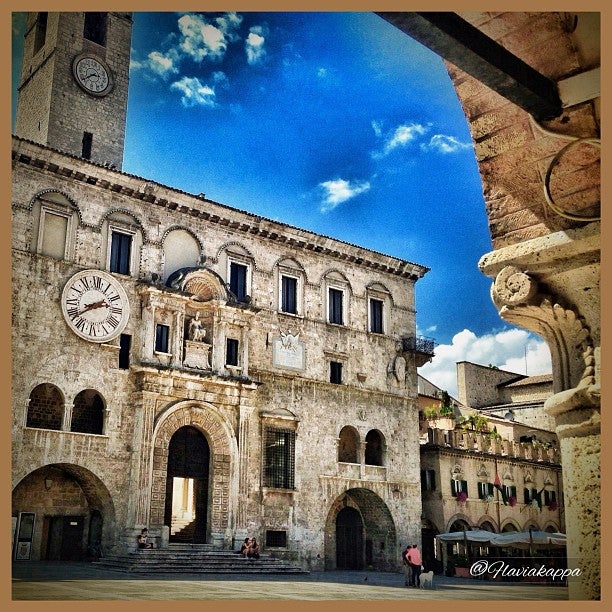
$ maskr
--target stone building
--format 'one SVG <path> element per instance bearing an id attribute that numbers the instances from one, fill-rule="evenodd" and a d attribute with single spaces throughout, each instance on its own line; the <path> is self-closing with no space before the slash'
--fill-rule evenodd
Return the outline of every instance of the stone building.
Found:
<path id="1" fill-rule="evenodd" d="M 545 401 L 553 394 L 552 374 L 528 376 L 463 361 L 457 363 L 458 396 L 462 405 L 490 415 L 522 423 L 536 428 L 555 431 L 555 419 L 543 409 Z"/>
<path id="2" fill-rule="evenodd" d="M 374 567 L 395 570 L 401 544 L 420 538 L 421 506 L 416 368 L 431 357 L 433 347 L 415 337 L 414 283 L 428 271 L 425 267 L 249 214 L 121 171 L 126 112 L 131 22 L 130 13 L 30 13 L 26 34 L 16 133 L 12 140 L 12 349 L 13 353 L 12 486 L 15 559 L 79 559 L 89 554 L 134 548 L 138 531 L 146 525 L 162 547 L 181 541 L 232 550 L 246 535 L 259 537 L 264 549 L 309 569 Z"/>
<path id="3" fill-rule="evenodd" d="M 600 353 L 601 343 L 600 296 L 601 226 L 600 133 L 601 15 L 597 12 L 469 12 L 451 13 L 379 13 L 384 18 L 440 55 L 444 60 L 470 127 L 482 182 L 493 250 L 480 259 L 479 268 L 493 280 L 492 297 L 502 319 L 541 335 L 551 348 L 554 393 L 543 407 L 555 420 L 564 467 L 565 513 L 569 557 L 580 561 L 581 574 L 569 580 L 570 599 L 599 599 L 601 570 L 600 429 Z"/>
<path id="4" fill-rule="evenodd" d="M 477 529 L 482 529 L 496 533 L 533 530 L 563 532 L 565 528 L 562 472 L 559 442 L 555 432 L 494 415 L 487 411 L 475 410 L 461 403 L 454 402 L 452 417 L 434 416 L 425 409 L 420 413 L 421 467 L 421 482 L 423 509 L 422 542 L 424 557 L 431 567 L 441 569 L 435 553 L 435 536 L 440 533 Z M 473 394 L 469 385 L 463 389 L 459 383 L 460 396 L 467 394 L 491 397 L 497 390 L 496 380 L 503 376 L 503 371 L 461 361 L 458 365 L 458 374 L 467 370 L 480 374 L 482 369 L 497 372 L 497 377 L 465 377 L 469 383 L 478 383 Z M 437 408 L 440 416 L 440 390 L 427 380 L 419 385 L 429 391 L 429 396 L 420 396 L 420 404 Z M 467 419 L 476 414 L 483 422 L 462 425 L 460 421 Z M 510 403 L 504 408 L 507 412 L 513 410 Z M 516 402 L 519 409 L 523 402 Z M 553 393 L 550 386 L 548 397 Z"/>

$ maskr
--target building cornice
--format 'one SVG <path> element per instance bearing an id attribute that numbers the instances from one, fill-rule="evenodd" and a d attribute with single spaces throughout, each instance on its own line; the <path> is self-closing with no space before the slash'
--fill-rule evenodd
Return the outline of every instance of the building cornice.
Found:
<path id="1" fill-rule="evenodd" d="M 210 200 L 204 194 L 196 195 L 80 158 L 14 135 L 12 139 L 12 164 L 19 164 L 128 197 L 132 198 L 214 224 L 227 227 L 239 233 L 248 234 L 292 247 L 320 254 L 326 257 L 369 268 L 378 272 L 390 274 L 416 281 L 430 271 L 427 267 L 332 238 L 272 220 Z"/>

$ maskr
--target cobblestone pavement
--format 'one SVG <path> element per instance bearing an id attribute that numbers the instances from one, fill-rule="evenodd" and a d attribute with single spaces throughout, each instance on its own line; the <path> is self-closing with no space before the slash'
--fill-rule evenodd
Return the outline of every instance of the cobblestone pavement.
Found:
<path id="1" fill-rule="evenodd" d="M 12 581 L 12 601 L 69 600 L 291 600 L 314 601 L 355 600 L 527 600 L 535 601 L 554 600 L 567 600 L 568 592 L 565 586 L 518 583 L 504 583 L 435 576 L 433 590 L 404 587 L 404 574 L 390 572 L 346 571 L 314 572 L 307 575 L 197 574 L 165 574 L 137 575 L 107 570 L 85 563 L 22 562 L 13 564 Z"/>

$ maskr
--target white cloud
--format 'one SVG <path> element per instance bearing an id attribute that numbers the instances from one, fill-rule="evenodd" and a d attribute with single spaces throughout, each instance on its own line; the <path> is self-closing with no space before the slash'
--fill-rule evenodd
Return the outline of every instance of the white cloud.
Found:
<path id="1" fill-rule="evenodd" d="M 247 57 L 247 61 L 250 65 L 254 65 L 262 63 L 266 55 L 266 49 L 264 48 L 265 42 L 265 32 L 261 26 L 254 26 L 250 28 L 248 37 L 245 41 L 245 48 Z"/>
<path id="2" fill-rule="evenodd" d="M 376 137 L 380 138 L 382 135 L 382 123 L 379 121 L 373 120 L 371 123 L 373 129 L 376 136 Z"/>
<path id="3" fill-rule="evenodd" d="M 181 99 L 182 104 L 186 107 L 201 106 L 212 108 L 216 106 L 215 95 L 214 89 L 207 85 L 202 83 L 196 78 L 183 77 L 182 79 L 173 83 L 170 88 L 178 91 L 182 94 Z"/>
<path id="4" fill-rule="evenodd" d="M 463 143 L 454 137 L 441 134 L 436 134 L 430 139 L 429 143 L 425 143 L 421 144 L 421 149 L 425 151 L 435 151 L 444 154 L 454 153 L 461 150 L 469 149 L 472 144 Z"/>
<path id="5" fill-rule="evenodd" d="M 182 52 L 197 62 L 201 62 L 205 57 L 215 61 L 223 58 L 227 49 L 228 43 L 236 39 L 237 35 L 236 31 L 242 21 L 241 17 L 233 13 L 229 13 L 215 20 L 216 25 L 207 22 L 204 16 L 197 14 L 184 14 L 178 21 L 178 26 L 182 36 L 179 46 Z"/>
<path id="6" fill-rule="evenodd" d="M 176 58 L 173 53 L 163 54 L 157 51 L 153 51 L 148 56 L 146 64 L 152 71 L 163 77 L 165 77 L 169 75 L 178 73 L 178 69 L 175 64 Z"/>
<path id="7" fill-rule="evenodd" d="M 371 156 L 375 159 L 380 159 L 387 156 L 396 149 L 405 147 L 428 132 L 431 127 L 416 123 L 400 125 L 393 131 L 388 134 L 384 143 L 382 150 L 373 152 Z M 377 136 L 382 136 L 381 129 L 381 124 L 378 122 L 372 122 L 372 126 Z"/>
<path id="8" fill-rule="evenodd" d="M 490 365 L 519 374 L 538 375 L 552 372 L 550 353 L 547 344 L 538 337 L 524 330 L 513 328 L 494 333 L 486 334 L 479 337 L 467 328 L 453 336 L 451 344 L 435 346 L 433 361 L 420 368 L 418 373 L 457 399 L 456 362 L 467 361 L 486 366 Z M 527 370 L 524 366 L 527 361 Z"/>
<path id="9" fill-rule="evenodd" d="M 340 204 L 356 196 L 369 190 L 371 186 L 368 181 L 356 182 L 352 182 L 341 179 L 326 181 L 319 184 L 319 188 L 323 191 L 323 200 L 320 208 L 321 212 L 327 212 L 334 209 Z"/>

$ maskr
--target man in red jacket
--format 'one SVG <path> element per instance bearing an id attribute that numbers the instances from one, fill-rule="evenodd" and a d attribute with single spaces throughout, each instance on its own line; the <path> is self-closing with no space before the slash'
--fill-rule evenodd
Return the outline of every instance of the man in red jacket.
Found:
<path id="1" fill-rule="evenodd" d="M 411 549 L 408 552 L 406 556 L 412 570 L 411 577 L 410 586 L 415 587 L 420 586 L 420 576 L 422 563 L 422 559 L 421 554 L 417 546 L 417 544 L 413 544 Z"/>

